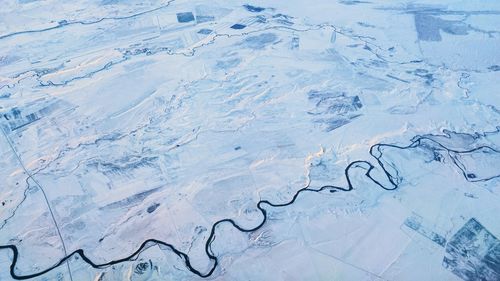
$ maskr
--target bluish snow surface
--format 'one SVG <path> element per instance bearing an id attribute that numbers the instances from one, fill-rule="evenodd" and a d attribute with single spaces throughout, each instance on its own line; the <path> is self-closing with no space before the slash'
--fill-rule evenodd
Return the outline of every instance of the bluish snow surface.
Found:
<path id="1" fill-rule="evenodd" d="M 415 1 L 330 1 L 148 0 L 136 1 L 114 0 L 3 0 L 0 10 L 0 280 L 26 279 L 38 280 L 344 280 L 500 280 L 500 79 L 500 1 L 419 0 Z"/>

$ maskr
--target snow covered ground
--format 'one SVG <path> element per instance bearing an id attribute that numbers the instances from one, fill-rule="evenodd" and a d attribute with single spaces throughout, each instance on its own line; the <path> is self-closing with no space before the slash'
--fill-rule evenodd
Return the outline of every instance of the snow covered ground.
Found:
<path id="1" fill-rule="evenodd" d="M 421 0 L 408 2 L 386 1 L 317 1 L 141 0 L 58 1 L 5 0 L 0 7 L 0 274 L 0 280 L 404 280 L 500 280 L 500 89 L 500 3 L 496 1 Z"/>

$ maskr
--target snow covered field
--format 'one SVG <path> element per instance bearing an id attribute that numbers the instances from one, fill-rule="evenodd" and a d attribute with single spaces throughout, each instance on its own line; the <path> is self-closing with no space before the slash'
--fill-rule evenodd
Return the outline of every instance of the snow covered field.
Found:
<path id="1" fill-rule="evenodd" d="M 500 280 L 500 43 L 500 1 L 486 1 L 420 0 L 411 2 L 330 0 L 305 1 L 153 0 L 132 1 L 118 0 L 3 0 L 0 9 L 0 269 L 0 280 L 441 280 Z"/>

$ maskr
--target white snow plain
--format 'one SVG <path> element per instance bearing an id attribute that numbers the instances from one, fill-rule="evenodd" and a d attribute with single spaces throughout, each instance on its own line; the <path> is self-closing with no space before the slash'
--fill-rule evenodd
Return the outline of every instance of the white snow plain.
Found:
<path id="1" fill-rule="evenodd" d="M 409 2 L 387 1 L 279 1 L 179 0 L 119 1 L 3 0 L 0 9 L 0 237 L 0 281 L 24 277 L 35 280 L 500 280 L 500 157 L 500 1 L 421 0 Z"/>

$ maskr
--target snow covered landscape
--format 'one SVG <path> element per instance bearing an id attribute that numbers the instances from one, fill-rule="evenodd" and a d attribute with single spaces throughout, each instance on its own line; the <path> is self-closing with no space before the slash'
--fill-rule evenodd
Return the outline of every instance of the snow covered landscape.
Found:
<path id="1" fill-rule="evenodd" d="M 403 2 L 375 0 L 256 1 L 222 0 L 3 0 L 0 11 L 0 280 L 68 280 L 72 281 L 159 280 L 500 280 L 500 2 L 496 0 L 420 0 Z"/>

